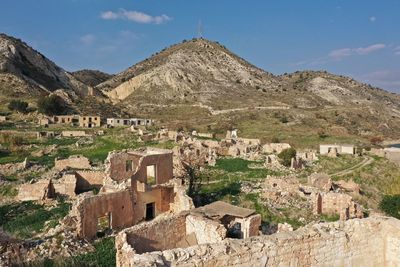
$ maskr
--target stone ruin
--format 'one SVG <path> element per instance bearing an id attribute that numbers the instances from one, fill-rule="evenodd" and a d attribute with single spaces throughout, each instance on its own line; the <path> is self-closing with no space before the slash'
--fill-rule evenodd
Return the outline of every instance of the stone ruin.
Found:
<path id="1" fill-rule="evenodd" d="M 151 220 L 161 214 L 168 212 L 179 212 L 183 209 L 189 209 L 193 207 L 191 199 L 186 196 L 179 181 L 173 179 L 173 167 L 172 151 L 160 149 L 148 148 L 143 150 L 113 152 L 109 153 L 106 163 L 103 182 L 99 194 L 95 195 L 91 192 L 84 193 L 77 196 L 69 216 L 76 223 L 77 235 L 78 238 L 92 239 L 96 237 L 98 233 L 127 228 L 142 221 Z"/>
<path id="2" fill-rule="evenodd" d="M 231 266 L 235 267 L 250 266 L 348 266 L 358 267 L 395 266 L 400 265 L 400 221 L 393 218 L 381 217 L 372 217 L 364 219 L 354 219 L 343 222 L 325 223 L 304 227 L 292 232 L 277 233 L 272 235 L 255 236 L 245 239 L 225 239 L 219 242 L 212 242 L 181 248 L 173 247 L 180 243 L 173 241 L 185 237 L 185 215 L 162 224 L 154 225 L 153 230 L 149 229 L 144 232 L 137 228 L 132 232 L 128 230 L 120 233 L 116 238 L 117 262 L 117 267 L 134 266 L 172 266 L 181 267 L 201 266 L 205 267 L 220 266 Z M 153 251 L 141 254 L 140 245 L 134 242 L 138 237 L 145 240 L 149 236 L 157 236 L 161 239 L 154 242 L 147 240 Z M 170 232 L 158 231 L 165 225 Z M 171 242 L 161 243 L 166 239 L 170 238 Z M 165 232 L 165 236 L 157 234 L 161 232 Z M 187 245 L 191 245 L 191 241 L 187 240 Z M 175 225 L 171 230 L 170 224 Z M 182 227 L 181 231 L 174 230 Z"/>
<path id="3" fill-rule="evenodd" d="M 79 155 L 75 155 L 65 159 L 55 159 L 55 164 L 54 168 L 57 170 L 61 171 L 65 169 L 71 168 L 72 169 L 89 169 L 92 167 L 90 162 L 89 159 L 83 156 Z"/>
<path id="4" fill-rule="evenodd" d="M 352 197 L 341 190 L 340 184 L 343 185 L 343 181 L 340 183 L 334 183 L 328 175 L 324 174 L 312 174 L 308 179 L 308 185 L 300 184 L 298 180 L 294 177 L 268 177 L 265 181 L 261 193 L 262 198 L 268 200 L 268 204 L 273 207 L 282 208 L 299 204 L 299 199 L 305 199 L 309 200 L 303 204 L 306 206 L 297 207 L 303 209 L 312 209 L 313 214 L 320 215 L 322 214 L 331 216 L 338 215 L 341 220 L 345 220 L 353 218 L 363 218 L 363 208 L 358 203 L 354 201 Z M 310 203 L 312 207 L 308 207 Z"/>
<path id="5" fill-rule="evenodd" d="M 261 223 L 261 215 L 255 214 L 254 210 L 236 207 L 224 202 L 219 201 L 199 208 L 173 215 L 161 216 L 150 222 L 140 224 L 124 230 L 117 235 L 116 240 L 116 247 L 120 247 L 124 250 L 127 249 L 132 257 L 153 251 L 180 248 L 185 248 L 197 245 L 220 242 L 228 238 L 234 238 L 243 239 L 259 235 L 259 230 Z M 117 259 L 120 254 L 117 253 Z"/>

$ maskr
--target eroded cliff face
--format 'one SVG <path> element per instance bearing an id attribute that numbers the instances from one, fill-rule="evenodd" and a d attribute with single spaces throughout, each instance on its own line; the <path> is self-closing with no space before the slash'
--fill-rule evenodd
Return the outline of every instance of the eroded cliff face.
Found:
<path id="1" fill-rule="evenodd" d="M 382 217 L 372 217 L 364 219 L 355 219 L 344 222 L 324 223 L 301 228 L 293 232 L 278 233 L 271 235 L 254 237 L 242 240 L 228 239 L 217 243 L 194 246 L 186 248 L 168 250 L 143 254 L 136 254 L 133 248 L 121 238 L 116 238 L 117 254 L 117 266 L 202 266 L 206 267 L 217 266 L 334 266 L 398 266 L 400 262 L 400 221 L 394 218 Z"/>
<path id="2" fill-rule="evenodd" d="M 4 75 L 11 75 L 26 82 L 27 84 L 45 92 L 50 92 L 59 89 L 64 89 L 69 90 L 79 95 L 87 95 L 88 87 L 76 79 L 74 77 L 28 45 L 20 40 L 0 33 L 0 74 L 2 79 Z M 11 83 L 9 86 L 13 87 Z"/>

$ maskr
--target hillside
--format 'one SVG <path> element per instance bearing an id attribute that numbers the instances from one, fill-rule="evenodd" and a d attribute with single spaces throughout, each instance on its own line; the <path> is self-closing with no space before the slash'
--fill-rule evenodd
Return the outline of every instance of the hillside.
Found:
<path id="1" fill-rule="evenodd" d="M 93 87 L 113 77 L 113 75 L 96 70 L 92 70 L 84 69 L 85 70 L 74 71 L 76 72 L 71 72 L 71 73 L 76 79 L 89 86 Z"/>
<path id="2" fill-rule="evenodd" d="M 400 96 L 356 81 L 348 77 L 340 76 L 321 71 L 305 71 L 275 76 L 258 68 L 237 56 L 218 43 L 202 39 L 195 39 L 169 47 L 107 80 L 96 87 L 111 99 L 116 106 L 132 114 L 141 114 L 159 119 L 166 124 L 188 128 L 212 129 L 222 133 L 224 129 L 235 126 L 243 128 L 243 134 L 249 136 L 260 136 L 268 139 L 278 135 L 286 139 L 279 131 L 286 132 L 290 131 L 293 135 L 310 134 L 314 139 L 324 135 L 342 136 L 346 138 L 356 135 L 362 139 L 377 135 L 396 137 L 400 129 Z"/>
<path id="3" fill-rule="evenodd" d="M 69 97 L 73 109 L 78 112 L 111 116 L 122 114 L 129 116 L 149 117 L 159 120 L 160 124 L 174 128 L 195 129 L 214 132 L 223 136 L 226 129 L 233 127 L 241 128 L 241 136 L 258 137 L 269 140 L 277 138 L 303 145 L 323 142 L 358 141 L 363 142 L 375 136 L 381 136 L 385 138 L 399 138 L 400 126 L 400 96 L 356 81 L 348 77 L 340 76 L 321 71 L 304 71 L 276 76 L 257 67 L 231 52 L 221 44 L 203 39 L 195 39 L 168 47 L 118 74 L 113 76 L 98 71 L 84 70 L 71 73 L 67 72 L 21 41 L 3 34 L 0 37 L 0 102 L 7 103 L 4 99 L 10 99 L 14 97 L 36 99 L 40 96 L 55 91 Z M 92 97 L 81 97 L 86 95 L 93 89 L 94 93 Z"/>
<path id="4" fill-rule="evenodd" d="M 2 96 L 35 97 L 62 89 L 72 94 L 83 96 L 88 94 L 88 87 L 76 79 L 70 74 L 22 41 L 13 37 L 4 34 L 0 34 L 0 88 Z"/>

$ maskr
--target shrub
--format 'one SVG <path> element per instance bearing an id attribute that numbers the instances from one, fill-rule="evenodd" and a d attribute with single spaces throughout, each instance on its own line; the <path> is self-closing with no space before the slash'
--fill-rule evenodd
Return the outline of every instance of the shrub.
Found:
<path id="1" fill-rule="evenodd" d="M 271 143 L 280 143 L 280 141 L 278 137 L 274 137 L 271 139 Z"/>
<path id="2" fill-rule="evenodd" d="M 27 112 L 28 104 L 27 102 L 19 100 L 13 100 L 9 103 L 8 108 L 11 110 L 23 113 L 25 113 Z"/>
<path id="3" fill-rule="evenodd" d="M 56 95 L 51 95 L 46 97 L 39 99 L 38 104 L 38 111 L 41 113 L 48 115 L 57 115 L 65 113 L 66 109 L 66 105 L 63 99 L 60 97 Z"/>
<path id="4" fill-rule="evenodd" d="M 377 145 L 381 143 L 382 143 L 383 139 L 382 137 L 378 136 L 374 136 L 370 138 L 370 141 L 372 145 Z"/>
<path id="5" fill-rule="evenodd" d="M 280 122 L 285 123 L 289 122 L 288 121 L 288 118 L 286 116 L 282 116 L 280 119 Z"/>
<path id="6" fill-rule="evenodd" d="M 387 215 L 400 219 L 400 195 L 385 195 L 379 205 L 380 209 L 386 213 Z"/>
<path id="7" fill-rule="evenodd" d="M 282 160 L 282 164 L 285 166 L 290 166 L 291 164 L 291 159 L 295 157 L 296 155 L 296 150 L 293 148 L 286 148 L 288 149 L 284 149 L 280 154 L 279 152 L 278 157 Z"/>

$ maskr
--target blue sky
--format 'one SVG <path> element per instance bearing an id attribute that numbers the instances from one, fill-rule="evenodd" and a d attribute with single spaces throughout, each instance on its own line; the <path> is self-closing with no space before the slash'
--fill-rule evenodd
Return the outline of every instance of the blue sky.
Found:
<path id="1" fill-rule="evenodd" d="M 22 39 L 64 68 L 71 71 L 86 68 L 97 69 L 111 73 L 117 73 L 158 51 L 168 46 L 197 36 L 198 22 L 202 22 L 203 36 L 208 39 L 218 41 L 240 56 L 260 67 L 275 74 L 307 69 L 322 70 L 345 75 L 400 93 L 400 0 L 306 0 L 302 1 L 286 0 L 205 0 L 199 1 L 175 0 L 5 0 L 0 11 L 0 31 Z"/>

